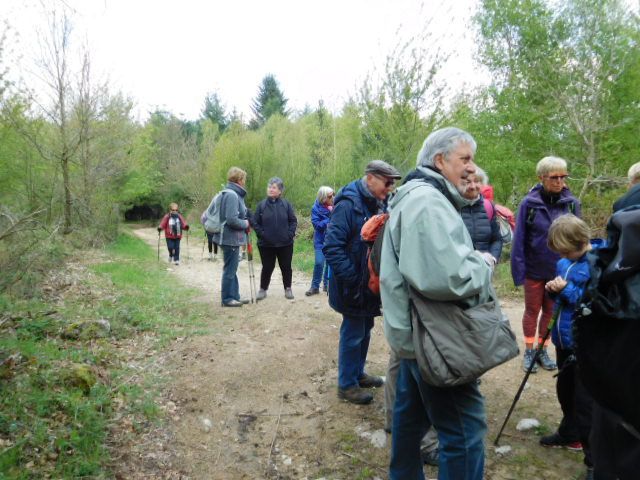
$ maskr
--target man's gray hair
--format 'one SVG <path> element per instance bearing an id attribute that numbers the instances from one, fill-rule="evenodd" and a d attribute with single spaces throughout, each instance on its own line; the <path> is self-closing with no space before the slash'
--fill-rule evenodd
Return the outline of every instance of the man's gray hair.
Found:
<path id="1" fill-rule="evenodd" d="M 281 192 L 284 192 L 284 185 L 283 180 L 279 177 L 273 177 L 268 180 L 268 187 L 275 184 Z"/>
<path id="2" fill-rule="evenodd" d="M 477 145 L 473 137 L 468 133 L 456 127 L 446 127 L 433 132 L 426 138 L 420 151 L 417 156 L 417 166 L 434 166 L 435 159 L 436 155 L 441 154 L 446 158 L 460 143 L 466 143 L 471 146 L 474 154 L 477 148 Z"/>

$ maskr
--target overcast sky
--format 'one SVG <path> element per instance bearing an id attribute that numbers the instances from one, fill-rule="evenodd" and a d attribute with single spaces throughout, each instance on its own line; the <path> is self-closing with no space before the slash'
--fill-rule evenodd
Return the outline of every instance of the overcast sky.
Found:
<path id="1" fill-rule="evenodd" d="M 445 72 L 449 83 L 457 88 L 475 79 L 472 62 L 473 44 L 469 18 L 476 1 L 472 0 L 261 0 L 47 0 L 43 4 L 60 8 L 66 5 L 74 11 L 74 42 L 86 39 L 90 47 L 93 71 L 109 79 L 112 91 L 120 90 L 135 99 L 137 116 L 144 119 L 148 112 L 157 108 L 165 109 L 184 119 L 198 119 L 207 92 L 216 92 L 229 111 L 235 107 L 248 121 L 251 117 L 250 105 L 264 76 L 273 73 L 289 101 L 289 109 L 303 109 L 305 105 L 316 106 L 320 98 L 331 110 L 338 111 L 346 99 L 358 89 L 366 75 L 382 68 L 385 58 L 400 41 L 412 38 L 428 27 L 452 54 L 452 61 Z M 8 66 L 12 76 L 23 75 L 35 52 L 35 31 L 44 29 L 43 5 L 37 0 L 0 0 L 0 16 L 10 24 L 6 44 L 14 52 L 3 55 L 12 59 Z"/>

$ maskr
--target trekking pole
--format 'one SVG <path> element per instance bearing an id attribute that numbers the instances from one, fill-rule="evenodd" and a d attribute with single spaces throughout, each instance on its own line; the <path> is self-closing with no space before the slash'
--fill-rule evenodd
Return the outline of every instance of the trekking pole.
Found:
<path id="1" fill-rule="evenodd" d="M 203 240 L 201 256 L 201 261 L 205 259 L 204 258 L 205 245 L 207 242 L 207 233 L 205 229 L 204 233 L 204 237 Z"/>
<path id="2" fill-rule="evenodd" d="M 189 230 L 187 230 L 186 233 L 186 241 L 187 245 L 186 252 L 187 255 L 186 256 L 187 259 L 190 263 L 190 259 L 189 242 Z"/>
<path id="3" fill-rule="evenodd" d="M 158 236 L 157 253 L 157 260 L 159 263 L 160 257 L 160 242 L 161 232 L 162 231 L 158 230 Z"/>
<path id="4" fill-rule="evenodd" d="M 549 336 L 552 329 L 558 317 L 560 309 L 556 309 L 553 314 L 552 318 L 542 339 L 535 351 L 532 361 L 529 366 L 521 383 L 510 408 L 499 432 L 494 442 L 494 446 L 498 446 L 499 440 L 514 409 L 516 404 L 519 399 L 533 368 L 535 365 L 544 347 L 544 345 Z"/>
<path id="5" fill-rule="evenodd" d="M 250 292 L 251 304 L 256 303 L 255 280 L 254 268 L 253 261 L 253 250 L 251 240 L 251 235 L 250 230 L 247 234 L 247 261 L 249 274 L 250 288 Z"/>

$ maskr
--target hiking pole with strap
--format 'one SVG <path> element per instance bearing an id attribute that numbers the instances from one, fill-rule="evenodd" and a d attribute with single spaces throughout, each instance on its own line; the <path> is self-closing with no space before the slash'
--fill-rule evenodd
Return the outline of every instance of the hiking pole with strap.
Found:
<path id="1" fill-rule="evenodd" d="M 253 260 L 253 249 L 251 241 L 251 234 L 250 229 L 247 235 L 247 260 L 249 275 L 250 288 L 250 292 L 251 304 L 256 303 L 255 278 Z"/>
<path id="2" fill-rule="evenodd" d="M 159 228 L 158 232 L 158 236 L 157 253 L 157 260 L 159 263 L 160 257 L 160 243 L 161 231 Z"/>
<path id="3" fill-rule="evenodd" d="M 204 235 L 202 247 L 201 257 L 201 261 L 205 259 L 204 258 L 205 245 L 207 242 L 207 233 L 205 229 L 204 231 Z"/>
<path id="4" fill-rule="evenodd" d="M 499 440 L 514 409 L 516 404 L 519 399 L 529 377 L 544 347 L 544 345 L 550 334 L 552 329 L 558 318 L 560 309 L 556 308 L 542 340 L 537 347 L 533 358 L 518 389 L 510 408 L 499 432 L 494 442 L 494 446 L 498 446 Z"/>

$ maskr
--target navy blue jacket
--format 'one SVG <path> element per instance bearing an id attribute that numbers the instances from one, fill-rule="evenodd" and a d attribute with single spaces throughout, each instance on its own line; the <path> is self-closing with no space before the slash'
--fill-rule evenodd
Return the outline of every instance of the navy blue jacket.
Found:
<path id="1" fill-rule="evenodd" d="M 258 245 L 262 247 L 275 247 L 273 248 L 288 246 L 293 244 L 297 226 L 297 219 L 293 208 L 289 202 L 281 197 L 274 199 L 268 197 L 258 204 L 252 218 L 252 226 L 258 237 Z"/>
<path id="2" fill-rule="evenodd" d="M 502 239 L 494 208 L 491 221 L 485 207 L 484 199 L 481 194 L 474 204 L 461 208 L 461 215 L 466 227 L 470 234 L 475 249 L 484 252 L 489 252 L 496 260 L 500 260 L 502 248 Z"/>
<path id="3" fill-rule="evenodd" d="M 360 178 L 345 186 L 335 198 L 335 204 L 326 233 L 323 250 L 326 260 L 332 270 L 329 285 L 329 304 L 336 311 L 350 317 L 371 317 L 380 315 L 380 298 L 368 289 L 367 245 L 361 238 L 360 234 L 363 224 L 372 216 L 378 213 L 379 204 L 366 190 Z M 382 210 L 387 210 L 385 202 Z"/>
<path id="4" fill-rule="evenodd" d="M 613 212 L 617 211 L 632 205 L 640 204 L 640 184 L 637 184 L 632 187 L 622 196 L 613 204 Z"/>

